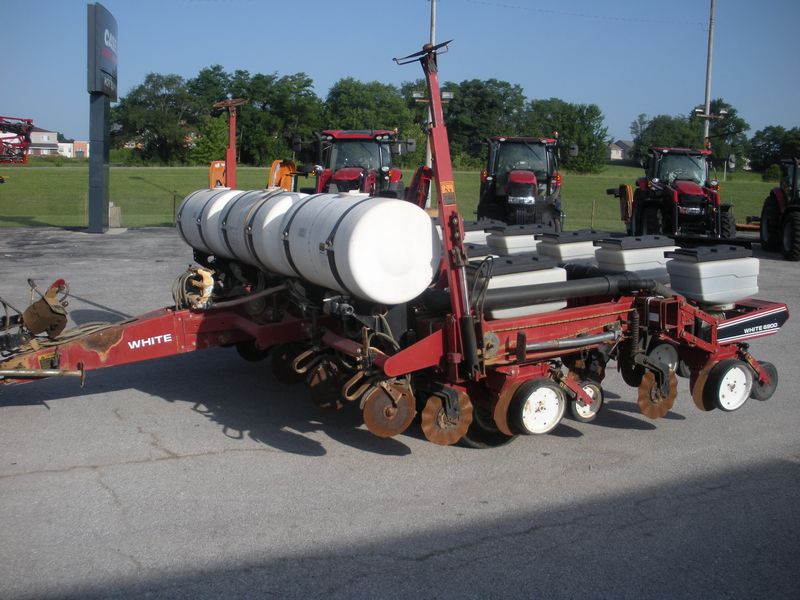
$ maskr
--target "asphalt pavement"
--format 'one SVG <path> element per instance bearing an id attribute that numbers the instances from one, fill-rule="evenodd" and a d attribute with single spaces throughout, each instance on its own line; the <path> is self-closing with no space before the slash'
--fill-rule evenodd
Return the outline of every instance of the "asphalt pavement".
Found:
<path id="1" fill-rule="evenodd" d="M 9 598 L 579 598 L 799 598 L 800 500 L 800 382 L 795 342 L 800 341 L 800 266 L 756 249 L 761 268 L 759 297 L 786 302 L 793 316 L 778 334 L 752 342 L 753 355 L 776 364 L 781 380 L 775 396 L 765 403 L 752 400 L 735 413 L 697 411 L 682 378 L 674 410 L 656 422 L 639 414 L 635 389 L 627 387 L 611 367 L 604 385 L 608 405 L 593 424 L 566 420 L 552 435 L 520 438 L 505 447 L 487 450 L 435 446 L 423 439 L 417 423 L 397 438 L 380 439 L 368 434 L 356 409 L 328 414 L 311 405 L 304 386 L 285 386 L 273 380 L 268 363 L 246 363 L 231 349 L 214 349 L 166 359 L 90 372 L 83 388 L 73 379 L 54 379 L 18 386 L 0 386 L 0 598 Z M 70 316 L 74 323 L 121 320 L 171 303 L 171 282 L 192 261 L 191 252 L 174 230 L 153 228 L 97 235 L 57 229 L 0 229 L 0 296 L 20 308 L 28 304 L 27 277 L 44 286 L 60 276 L 70 282 Z"/>

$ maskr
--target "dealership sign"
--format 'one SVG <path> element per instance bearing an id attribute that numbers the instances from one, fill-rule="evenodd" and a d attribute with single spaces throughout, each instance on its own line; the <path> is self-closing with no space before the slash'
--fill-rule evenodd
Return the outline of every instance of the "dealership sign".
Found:
<path id="1" fill-rule="evenodd" d="M 98 92 L 107 95 L 111 101 L 117 101 L 117 22 L 108 10 L 100 4 L 88 4 L 88 92 L 93 93 Z"/>

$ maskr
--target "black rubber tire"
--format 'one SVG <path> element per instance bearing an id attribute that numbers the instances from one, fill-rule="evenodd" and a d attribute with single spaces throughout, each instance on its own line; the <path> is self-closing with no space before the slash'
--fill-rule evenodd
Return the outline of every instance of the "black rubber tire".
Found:
<path id="1" fill-rule="evenodd" d="M 639 236 L 643 234 L 643 201 L 641 197 L 641 194 L 638 189 L 634 192 L 634 196 L 632 204 L 632 211 L 631 222 L 629 225 L 629 231 L 630 235 Z"/>
<path id="2" fill-rule="evenodd" d="M 542 224 L 551 226 L 556 233 L 561 232 L 562 228 L 560 215 L 558 211 L 551 209 L 545 209 L 542 214 Z"/>
<path id="3" fill-rule="evenodd" d="M 737 368 L 747 375 L 753 378 L 753 371 L 747 364 L 738 359 L 729 359 L 718 362 L 710 371 L 703 390 L 703 394 L 704 406 L 712 405 L 721 410 L 727 412 L 731 412 L 740 408 L 745 404 L 746 400 L 750 397 L 752 389 L 748 390 L 746 395 L 740 403 L 726 404 L 724 400 L 721 396 L 723 389 L 723 382 L 726 375 L 732 370 Z M 732 391 L 729 387 L 727 391 Z"/>
<path id="4" fill-rule="evenodd" d="M 660 207 L 652 205 L 644 206 L 642 219 L 644 224 L 643 231 L 644 235 L 660 235 L 665 233 L 664 230 L 663 215 Z"/>
<path id="5" fill-rule="evenodd" d="M 304 349 L 300 344 L 290 342 L 276 346 L 273 351 L 271 357 L 271 361 L 272 373 L 276 380 L 284 384 L 294 384 L 303 382 L 305 379 L 305 374 L 299 374 L 293 371 L 290 366 L 292 362 Z"/>
<path id="6" fill-rule="evenodd" d="M 236 350 L 240 357 L 249 362 L 258 362 L 264 360 L 269 356 L 272 347 L 262 348 L 257 347 L 254 340 L 247 340 L 245 341 L 239 342 L 235 345 Z"/>
<path id="7" fill-rule="evenodd" d="M 800 260 L 800 211 L 789 211 L 784 214 L 782 226 L 782 250 L 784 259 L 791 261 L 796 261 Z"/>
<path id="8" fill-rule="evenodd" d="M 595 388 L 592 407 L 592 412 L 588 415 L 584 415 L 580 413 L 580 408 L 577 399 L 571 399 L 569 402 L 569 411 L 572 418 L 579 422 L 588 423 L 593 422 L 602 409 L 604 404 L 604 398 L 602 388 L 599 383 L 592 381 L 583 381 L 579 383 L 582 387 L 591 386 Z"/>
<path id="9" fill-rule="evenodd" d="M 499 447 L 507 444 L 514 440 L 518 436 L 509 436 L 503 433 L 498 430 L 491 415 L 487 410 L 477 406 L 473 406 L 473 420 L 469 427 L 467 433 L 458 441 L 462 445 L 474 449 L 487 449 Z"/>
<path id="10" fill-rule="evenodd" d="M 760 220 L 760 241 L 762 249 L 769 251 L 776 251 L 780 249 L 781 235 L 780 224 L 781 226 L 781 215 L 776 197 L 771 194 L 765 200 L 762 208 Z"/>
<path id="11" fill-rule="evenodd" d="M 720 226 L 721 227 L 720 236 L 725 239 L 732 239 L 736 237 L 736 222 L 735 217 L 732 211 L 728 210 L 721 213 Z"/>
<path id="12" fill-rule="evenodd" d="M 760 383 L 755 375 L 750 397 L 760 401 L 765 401 L 772 397 L 777 388 L 779 380 L 777 369 L 771 362 L 762 361 L 760 364 L 762 368 L 766 371 L 770 379 L 770 384 L 766 385 Z"/>

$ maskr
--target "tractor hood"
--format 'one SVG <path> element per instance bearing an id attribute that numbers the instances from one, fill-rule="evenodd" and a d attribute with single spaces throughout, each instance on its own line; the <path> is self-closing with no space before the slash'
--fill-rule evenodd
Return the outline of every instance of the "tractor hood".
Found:
<path id="1" fill-rule="evenodd" d="M 701 195 L 704 193 L 702 187 L 696 183 L 692 181 L 682 180 L 677 180 L 673 182 L 673 187 L 677 190 L 679 194 L 684 195 Z"/>
<path id="2" fill-rule="evenodd" d="M 359 179 L 362 175 L 364 169 L 360 167 L 343 167 L 335 172 L 333 179 L 340 181 L 351 181 Z"/>
<path id="3" fill-rule="evenodd" d="M 534 171 L 524 170 L 513 170 L 509 173 L 508 180 L 509 183 L 518 184 L 537 185 L 537 180 Z"/>

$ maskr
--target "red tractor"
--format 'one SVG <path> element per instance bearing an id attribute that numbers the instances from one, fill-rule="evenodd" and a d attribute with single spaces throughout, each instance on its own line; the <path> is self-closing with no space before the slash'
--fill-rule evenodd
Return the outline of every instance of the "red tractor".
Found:
<path id="1" fill-rule="evenodd" d="M 393 166 L 393 156 L 415 151 L 416 147 L 416 140 L 397 141 L 397 132 L 386 130 L 327 130 L 315 135 L 317 139 L 317 163 L 313 168 L 316 178 L 316 185 L 313 191 L 318 193 L 325 192 L 360 191 L 378 196 L 403 198 L 404 192 L 401 170 Z"/>
<path id="2" fill-rule="evenodd" d="M 762 247 L 766 250 L 781 250 L 785 259 L 793 261 L 800 261 L 800 190 L 798 178 L 800 174 L 800 159 L 795 158 L 781 160 L 782 176 L 780 186 L 772 189 L 769 195 L 764 201 L 760 221 L 760 238 Z"/>
<path id="3" fill-rule="evenodd" d="M 25 119 L 0 116 L 0 163 L 23 164 L 27 163 L 27 149 L 31 142 L 30 135 L 33 128 L 33 123 L 31 119 Z M 5 178 L 0 175 L 0 183 L 5 183 Z"/>
<path id="4" fill-rule="evenodd" d="M 626 224 L 629 235 L 661 234 L 675 237 L 684 236 L 702 236 L 714 239 L 733 239 L 736 234 L 736 221 L 730 205 L 721 203 L 718 180 L 710 178 L 711 162 L 711 150 L 654 147 L 650 151 L 650 157 L 645 176 L 638 179 L 633 190 L 627 184 L 606 191 L 620 199 L 621 218 Z"/>
<path id="5" fill-rule="evenodd" d="M 496 137 L 487 138 L 488 152 L 486 167 L 481 173 L 480 196 L 477 213 L 479 219 L 485 218 L 498 220 L 511 224 L 542 223 L 552 226 L 557 232 L 562 229 L 564 215 L 562 211 L 560 197 L 562 181 L 557 162 L 557 140 L 552 138 L 514 137 Z"/>

